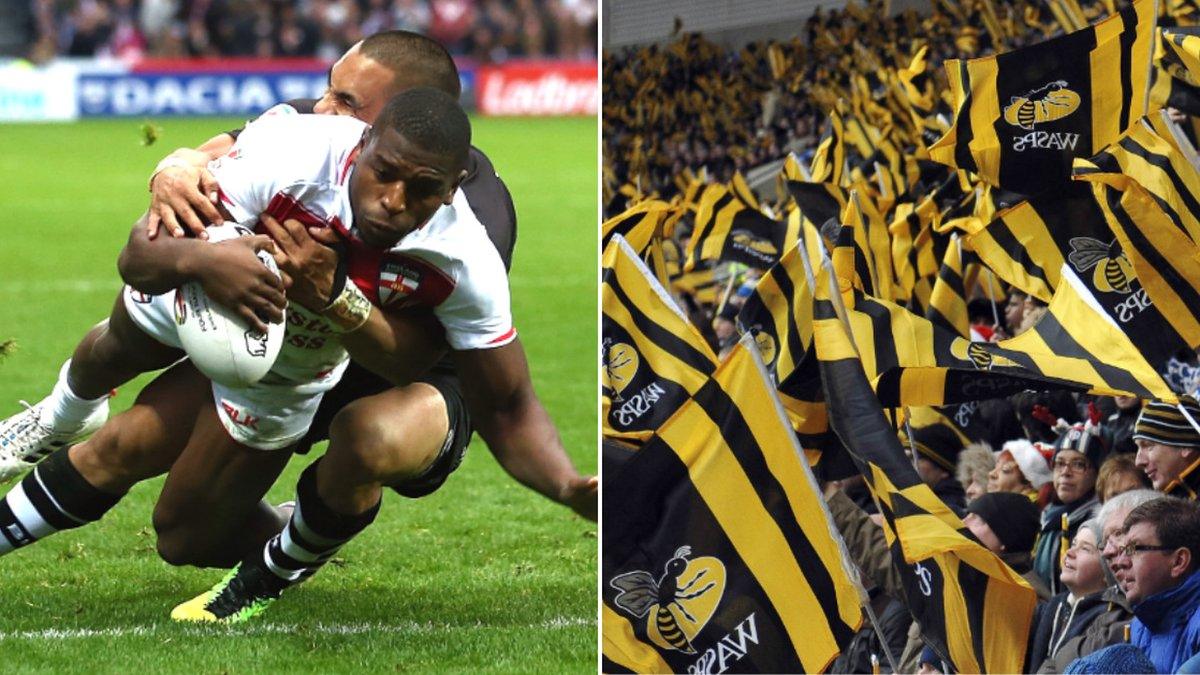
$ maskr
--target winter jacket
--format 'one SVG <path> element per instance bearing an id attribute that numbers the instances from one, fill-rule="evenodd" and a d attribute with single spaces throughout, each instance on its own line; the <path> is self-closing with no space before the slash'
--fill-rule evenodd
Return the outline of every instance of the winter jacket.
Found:
<path id="1" fill-rule="evenodd" d="M 1107 446 L 1111 454 L 1122 453 L 1136 453 L 1137 448 L 1132 439 L 1134 427 L 1141 410 L 1140 406 L 1129 410 L 1118 410 L 1107 417 L 1104 424 L 1101 428 L 1102 434 L 1107 437 Z"/>
<path id="2" fill-rule="evenodd" d="M 1031 646 L 1027 655 L 1028 672 L 1036 671 L 1044 660 L 1054 655 L 1068 639 L 1082 635 L 1091 623 L 1107 610 L 1107 603 L 1102 598 L 1103 590 L 1077 599 L 1073 598 L 1069 591 L 1058 594 L 1046 602 L 1038 604 L 1034 619 Z"/>
<path id="3" fill-rule="evenodd" d="M 913 622 L 907 606 L 901 601 L 882 594 L 872 603 L 878 622 L 877 628 L 868 621 L 864 621 L 864 625 L 851 639 L 837 659 L 829 666 L 828 673 L 869 673 L 874 668 L 870 658 L 873 654 L 877 659 L 881 673 L 893 673 L 886 652 L 879 640 L 879 632 L 884 635 L 893 658 L 899 658 L 906 644 L 908 627 Z"/>
<path id="4" fill-rule="evenodd" d="M 1048 506 L 1042 515 L 1042 526 L 1034 547 L 1034 569 L 1050 589 L 1052 594 L 1057 594 L 1064 590 L 1059 579 L 1062 559 L 1069 543 L 1082 523 L 1094 516 L 1099 505 L 1094 493 L 1090 493 L 1086 498 L 1066 505 L 1058 504 Z"/>
<path id="5" fill-rule="evenodd" d="M 1101 593 L 1100 600 L 1103 604 L 1104 611 L 1093 618 L 1080 634 L 1067 638 L 1050 657 L 1046 658 L 1037 669 L 1037 673 L 1062 673 L 1071 662 L 1078 658 L 1092 653 L 1104 647 L 1125 642 L 1125 630 L 1132 619 L 1133 615 L 1124 596 L 1117 586 L 1111 586 Z"/>
<path id="6" fill-rule="evenodd" d="M 1194 571 L 1183 583 L 1171 589 L 1148 597 L 1133 607 L 1135 618 L 1131 625 L 1131 643 L 1139 647 L 1148 656 L 1160 673 L 1174 673 L 1186 661 L 1200 651 L 1200 571 Z"/>
<path id="7" fill-rule="evenodd" d="M 964 488 L 955 477 L 948 477 L 939 482 L 931 488 L 934 494 L 940 499 L 953 511 L 961 517 L 965 513 L 966 503 L 966 498 Z"/>

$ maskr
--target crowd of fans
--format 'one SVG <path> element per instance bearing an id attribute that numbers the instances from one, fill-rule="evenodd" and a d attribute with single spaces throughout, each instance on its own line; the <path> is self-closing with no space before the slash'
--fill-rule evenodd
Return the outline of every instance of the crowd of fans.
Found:
<path id="1" fill-rule="evenodd" d="M 924 483 L 957 514 L 976 539 L 1024 577 L 1040 596 L 1028 640 L 1025 672 L 1200 672 L 1200 406 L 1194 398 L 1200 386 L 1196 354 L 1184 351 L 1167 363 L 1163 376 L 1176 391 L 1189 394 L 1181 405 L 1059 392 L 1033 392 L 946 409 L 924 409 L 923 422 L 900 434 Z M 735 176 L 792 152 L 807 162 L 835 104 L 827 91 L 852 89 L 881 65 L 903 69 L 923 45 L 938 93 L 946 90 L 941 64 L 947 58 L 980 56 L 996 51 L 976 12 L 983 2 L 938 0 L 930 17 L 909 13 L 887 18 L 879 4 L 812 15 L 792 41 L 753 43 L 737 50 L 720 47 L 695 34 L 683 34 L 668 45 L 653 45 L 605 54 L 602 77 L 606 215 L 612 217 L 644 199 L 659 199 L 681 207 L 661 243 L 670 288 L 693 322 L 718 353 L 730 349 L 739 339 L 738 312 L 764 272 L 732 261 L 694 260 L 685 274 L 681 263 L 696 224 L 702 184 L 736 185 Z M 905 594 L 874 503 L 861 477 L 824 483 L 829 508 L 869 589 L 876 625 L 861 630 L 830 672 L 891 671 L 883 655 L 895 654 L 899 672 L 951 672 L 926 644 L 904 603 Z M 997 340 L 1027 332 L 1047 313 L 1045 302 L 1013 290 L 993 304 L 983 288 L 966 288 L 972 340 Z M 1005 50 L 1042 40 L 1060 31 L 1045 14 L 1046 5 L 1014 0 L 993 0 L 1000 21 L 1023 30 Z M 759 196 L 768 215 L 781 221 L 789 208 L 786 190 Z M 931 188 L 924 186 L 879 203 L 918 202 Z M 1096 20 L 1104 3 L 1081 2 L 1085 19 Z M 848 157 L 847 167 L 871 166 L 863 157 Z M 880 206 L 885 222 L 893 222 L 887 206 Z M 882 86 L 867 94 L 882 100 Z M 955 421 L 970 416 L 969 428 Z M 949 112 L 945 99 L 934 104 Z"/>
<path id="2" fill-rule="evenodd" d="M 920 478 L 962 518 L 973 535 L 1028 581 L 1040 597 L 1028 643 L 1025 672 L 1195 673 L 1200 665 L 1200 544 L 1200 406 L 1189 396 L 1182 405 L 1140 401 L 1133 397 L 1099 397 L 1027 392 L 977 408 L 985 432 L 970 440 L 943 423 L 913 429 L 911 443 Z M 882 627 L 903 672 L 947 672 L 937 655 L 924 646 L 908 615 L 893 609 L 903 596 L 874 506 L 860 478 L 826 484 L 826 494 L 831 512 L 867 582 L 881 622 L 899 624 Z M 987 326 L 1001 333 L 1019 333 L 1026 324 L 1026 298 L 1015 293 L 1001 326 Z M 875 637 L 843 655 L 835 672 L 858 672 L 871 650 L 884 653 Z"/>
<path id="3" fill-rule="evenodd" d="M 603 54 L 603 160 L 613 183 L 636 185 L 642 193 L 671 198 L 680 188 L 671 180 L 683 170 L 705 168 L 714 180 L 725 183 L 735 174 L 784 157 L 790 150 L 802 156 L 812 152 L 833 102 L 819 95 L 825 83 L 846 86 L 852 74 L 865 74 L 878 64 L 906 66 L 919 44 L 929 47 L 928 62 L 942 92 L 946 87 L 941 65 L 947 59 L 976 57 L 996 52 L 989 33 L 979 28 L 978 15 L 962 19 L 944 11 L 927 18 L 911 10 L 888 18 L 880 0 L 872 0 L 840 10 L 818 10 L 803 22 L 798 35 L 787 41 L 757 41 L 736 49 L 720 46 L 695 33 L 681 33 L 671 44 L 629 47 Z M 1025 30 L 1005 44 L 1006 50 L 1041 41 L 1056 31 L 1043 2 L 1030 0 L 997 0 L 996 5 L 1006 23 Z M 1100 0 L 1082 0 L 1082 12 L 1089 21 L 1099 16 L 1104 6 Z M 959 4 L 935 2 L 934 7 Z"/>
<path id="4" fill-rule="evenodd" d="M 12 15 L 19 16 L 18 8 L 25 10 L 23 55 L 42 62 L 57 55 L 137 58 L 144 55 L 163 57 L 317 57 L 332 61 L 361 38 L 382 30 L 401 29 L 425 33 L 445 44 L 454 55 L 471 57 L 481 63 L 499 62 L 511 58 L 595 58 L 598 11 L 598 0 L 301 0 L 71 0 L 26 0 L 29 7 L 13 8 Z"/>

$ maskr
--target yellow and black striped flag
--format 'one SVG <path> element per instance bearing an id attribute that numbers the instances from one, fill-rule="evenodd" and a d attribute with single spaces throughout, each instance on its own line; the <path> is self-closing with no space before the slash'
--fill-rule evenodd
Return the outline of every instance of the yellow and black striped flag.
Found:
<path id="1" fill-rule="evenodd" d="M 844 132 L 842 119 L 837 110 L 830 110 L 827 127 L 821 138 L 812 158 L 810 170 L 811 182 L 827 182 L 836 185 L 842 185 L 844 167 L 846 163 L 846 151 L 844 145 Z"/>
<path id="2" fill-rule="evenodd" d="M 1190 76 L 1187 81 L 1193 84 L 1200 83 L 1200 27 L 1194 26 L 1175 26 L 1171 27 L 1164 27 L 1161 32 L 1164 42 L 1164 46 L 1170 53 L 1169 60 L 1182 66 Z"/>
<path id="3" fill-rule="evenodd" d="M 838 232 L 834 248 L 831 255 L 834 272 L 839 279 L 847 282 L 843 287 L 845 294 L 852 288 L 859 289 L 870 295 L 878 294 L 878 277 L 874 259 L 869 249 L 867 226 L 861 217 L 843 218 L 844 223 Z M 849 209 L 856 212 L 852 204 Z"/>
<path id="4" fill-rule="evenodd" d="M 847 331 L 835 329 L 837 324 L 815 334 L 816 349 L 829 407 L 830 423 L 858 465 L 884 519 L 885 532 L 895 566 L 904 585 L 906 600 L 927 644 L 958 672 L 1021 672 L 1034 608 L 1037 600 L 1034 590 L 1014 571 L 970 536 L 960 519 L 923 483 L 905 454 L 868 383 Z M 820 290 L 826 284 L 817 279 L 817 302 L 833 300 L 833 292 Z"/>
<path id="5" fill-rule="evenodd" d="M 1200 63 L 1196 49 L 1200 49 L 1200 27 L 1159 29 L 1155 49 L 1149 112 L 1167 107 L 1174 108 L 1190 115 L 1200 114 L 1200 80 L 1196 79 L 1200 71 Z M 1195 74 L 1189 66 L 1197 69 Z"/>
<path id="6" fill-rule="evenodd" d="M 999 213 L 996 219 L 980 230 L 967 236 L 971 245 L 980 257 L 1001 279 L 1049 303 L 1062 283 L 1063 270 L 1070 270 L 1080 279 L 1088 294 L 1114 321 L 1153 366 L 1160 367 L 1173 355 L 1186 346 L 1142 286 L 1128 257 L 1124 252 L 1090 186 L 1077 181 L 1058 190 L 1034 198 Z"/>
<path id="7" fill-rule="evenodd" d="M 823 672 L 861 626 L 860 591 L 813 477 L 795 441 L 751 340 L 747 336 L 707 382 L 616 475 L 605 475 L 602 570 L 602 648 L 605 672 Z"/>
<path id="8" fill-rule="evenodd" d="M 1147 90 L 1154 21 L 1154 0 L 1137 0 L 1119 13 L 1085 29 L 1007 53 L 967 61 L 947 60 L 946 69 L 955 104 L 955 120 L 949 132 L 930 149 L 931 159 L 979 174 L 985 181 L 1008 190 L 1032 195 L 1069 180 L 1072 158 L 1091 155 L 1113 141 L 1146 112 L 1144 94 Z"/>
<path id="9" fill-rule="evenodd" d="M 1150 126 L 1151 118 L 1143 118 L 1142 123 L 1136 124 L 1117 141 L 1089 159 L 1077 159 L 1074 164 L 1074 172 L 1077 179 L 1086 179 L 1097 174 L 1117 175 L 1124 174 L 1148 191 L 1172 222 L 1193 241 L 1200 242 L 1200 175 L 1171 141 L 1161 136 Z"/>
<path id="10" fill-rule="evenodd" d="M 615 234 L 605 250 L 602 261 L 602 388 L 603 430 L 604 436 L 644 442 L 694 392 L 698 390 L 715 370 L 717 359 L 707 344 L 623 238 Z"/>
<path id="11" fill-rule="evenodd" d="M 908 202 L 899 204 L 895 209 L 893 220 L 888 229 L 891 236 L 892 260 L 896 282 L 896 299 L 905 301 L 924 312 L 928 306 L 932 288 L 931 279 L 938 269 L 938 261 L 934 255 L 931 235 L 932 223 L 939 213 L 935 195 L 930 195 L 916 204 Z"/>
<path id="12" fill-rule="evenodd" d="M 1110 225 L 1137 275 L 1137 279 L 1156 309 L 1186 344 L 1193 349 L 1200 345 L 1200 248 L 1170 220 L 1147 191 L 1127 175 L 1090 174 L 1097 200 L 1101 204 Z"/>
<path id="13" fill-rule="evenodd" d="M 953 234 L 931 293 L 930 305 L 926 313 L 926 318 L 963 338 L 970 338 L 970 325 L 968 313 L 964 280 L 964 271 L 966 264 L 972 261 L 973 256 L 972 252 L 963 250 L 961 238 L 957 234 Z"/>
<path id="14" fill-rule="evenodd" d="M 653 237 L 677 209 L 665 202 L 658 200 L 643 200 L 620 214 L 603 222 L 601 248 L 607 247 L 609 241 L 614 234 L 620 234 L 640 255 L 648 248 Z"/>
<path id="15" fill-rule="evenodd" d="M 758 211 L 760 205 L 757 197 L 749 185 L 745 177 L 740 170 L 735 172 L 728 187 L 732 192 L 748 206 Z"/>
<path id="16" fill-rule="evenodd" d="M 701 196 L 695 219 L 695 226 L 685 254 L 685 271 L 693 271 L 701 261 L 728 261 L 739 262 L 758 269 L 767 269 L 777 261 L 783 252 L 798 240 L 799 221 L 792 223 L 777 221 L 752 208 L 724 186 L 710 185 Z"/>
<path id="17" fill-rule="evenodd" d="M 1043 317 L 1031 328 L 1017 336 L 993 345 L 984 345 L 989 353 L 1007 358 L 1028 369 L 1050 377 L 1086 384 L 1094 395 L 1124 395 L 1175 402 L 1178 398 L 1144 355 L 1147 346 L 1130 338 L 1117 318 L 1110 316 L 1068 263 L 1060 271 L 1061 281 Z"/>
<path id="18" fill-rule="evenodd" d="M 838 221 L 849 202 L 848 190 L 834 184 L 803 181 L 788 181 L 788 188 L 803 217 L 811 222 L 821 231 L 829 220 Z"/>
<path id="19" fill-rule="evenodd" d="M 858 349 L 855 354 L 880 402 L 886 407 L 917 406 L 942 406 L 1005 396 L 1029 389 L 1066 389 L 1080 391 L 1087 389 L 1086 385 L 1071 380 L 1050 376 L 997 354 L 995 345 L 969 341 L 950 330 L 893 303 L 867 296 L 854 289 L 852 300 L 844 304 L 846 318 Z M 817 300 L 812 311 L 814 337 L 824 331 L 832 331 L 835 337 L 845 329 L 828 301 Z M 812 365 L 805 363 L 804 368 L 811 373 Z"/>

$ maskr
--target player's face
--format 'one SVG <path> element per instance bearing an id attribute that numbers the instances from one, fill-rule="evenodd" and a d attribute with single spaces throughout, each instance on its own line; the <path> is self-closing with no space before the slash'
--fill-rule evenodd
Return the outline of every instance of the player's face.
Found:
<path id="1" fill-rule="evenodd" d="M 425 224 L 441 206 L 450 204 L 465 171 L 456 172 L 450 158 L 418 148 L 394 129 L 370 133 L 366 145 L 356 163 L 350 182 L 350 195 L 355 227 L 364 243 L 377 248 L 390 248 L 406 235 Z"/>
<path id="2" fill-rule="evenodd" d="M 353 116 L 371 125 L 391 96 L 395 93 L 395 78 L 392 71 L 370 58 L 360 53 L 360 45 L 356 44 L 334 64 L 330 71 L 328 88 L 313 108 L 317 114 L 329 114 Z"/>

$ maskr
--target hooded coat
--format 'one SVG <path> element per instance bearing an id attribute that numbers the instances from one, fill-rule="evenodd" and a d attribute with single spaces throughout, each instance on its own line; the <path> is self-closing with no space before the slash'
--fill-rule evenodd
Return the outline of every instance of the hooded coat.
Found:
<path id="1" fill-rule="evenodd" d="M 1131 643 L 1139 647 L 1150 659 L 1160 673 L 1175 673 L 1185 661 L 1200 652 L 1200 570 L 1193 572 L 1184 582 L 1173 588 L 1148 597 L 1133 607 L 1134 619 L 1131 625 Z"/>
<path id="2" fill-rule="evenodd" d="M 1035 615 L 1031 646 L 1027 657 L 1028 663 L 1027 671 L 1032 672 L 1039 669 L 1044 660 L 1052 657 L 1069 639 L 1082 635 L 1094 621 L 1108 610 L 1109 604 L 1103 597 L 1104 590 L 1070 601 L 1070 592 L 1064 592 L 1039 605 Z"/>

